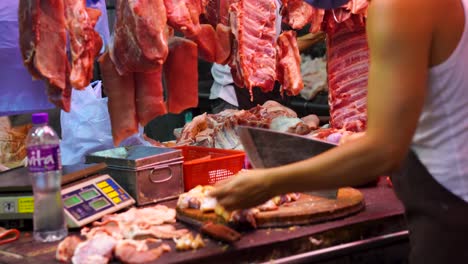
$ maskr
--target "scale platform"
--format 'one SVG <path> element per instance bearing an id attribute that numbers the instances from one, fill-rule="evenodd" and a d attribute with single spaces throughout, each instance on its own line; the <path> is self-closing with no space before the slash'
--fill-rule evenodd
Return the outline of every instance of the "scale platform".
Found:
<path id="1" fill-rule="evenodd" d="M 80 227 L 99 219 L 103 216 L 133 205 L 135 201 L 130 195 L 107 174 L 101 175 L 98 173 L 107 167 L 105 163 L 97 164 L 82 164 L 70 166 L 64 166 L 62 180 L 62 190 L 61 192 L 68 226 L 72 228 L 76 227 Z M 19 168 L 0 173 L 0 220 L 9 220 L 32 219 L 34 208 L 34 200 L 32 192 L 32 186 L 30 178 L 26 167 Z"/>

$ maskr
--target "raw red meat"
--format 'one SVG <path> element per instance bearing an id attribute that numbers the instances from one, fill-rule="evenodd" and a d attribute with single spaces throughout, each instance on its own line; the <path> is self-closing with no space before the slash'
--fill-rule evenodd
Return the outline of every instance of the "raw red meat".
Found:
<path id="1" fill-rule="evenodd" d="M 65 14 L 70 41 L 72 60 L 72 67 L 70 75 L 70 81 L 72 86 L 79 89 L 84 89 L 90 82 L 93 76 L 93 72 L 94 60 L 100 50 L 102 45 L 102 41 L 98 33 L 94 29 L 101 12 L 96 9 L 86 9 L 86 2 L 83 0 L 65 0 Z"/>
<path id="2" fill-rule="evenodd" d="M 216 47 L 216 63 L 225 65 L 224 64 L 228 63 L 229 60 L 231 55 L 232 45 L 232 39 L 231 28 L 222 24 L 218 24 L 216 27 L 216 34 L 217 38 Z"/>
<path id="3" fill-rule="evenodd" d="M 39 41 L 39 34 L 37 25 L 38 25 L 41 12 L 39 8 L 40 6 L 40 0 L 20 0 L 19 5 L 18 14 L 19 30 L 20 34 L 19 35 L 20 47 L 24 64 L 32 76 L 36 79 L 40 79 L 42 76 L 40 72 L 36 69 L 34 63 L 37 42 Z"/>
<path id="4" fill-rule="evenodd" d="M 202 0 L 203 10 L 202 16 L 205 21 L 210 24 L 214 27 L 219 23 L 219 0 Z"/>
<path id="5" fill-rule="evenodd" d="M 104 86 L 104 91 L 108 97 L 108 107 L 111 121 L 112 133 L 115 147 L 119 145 L 121 141 L 138 132 L 138 124 L 136 112 L 135 97 L 135 92 L 134 73 L 127 73 L 121 76 L 117 72 L 112 62 L 108 53 L 104 53 L 99 60 Z"/>
<path id="6" fill-rule="evenodd" d="M 367 16 L 367 12 L 369 1 L 370 0 L 352 0 L 348 2 L 348 3 L 345 7 L 345 9 L 350 11 L 351 13 L 356 14 L 362 14 L 365 16 Z"/>
<path id="7" fill-rule="evenodd" d="M 117 1 L 116 20 L 113 46 L 111 49 L 110 55 L 115 65 L 117 70 L 121 75 L 127 72 L 137 72 L 152 71 L 164 62 L 168 54 L 166 22 L 167 22 L 166 11 L 163 0 L 136 0 L 134 1 L 126 0 Z"/>
<path id="8" fill-rule="evenodd" d="M 186 109 L 196 107 L 198 104 L 198 60 L 197 45 L 192 41 L 177 37 L 172 37 L 169 42 L 170 53 L 164 66 L 164 78 L 167 89 L 167 101 L 168 111 L 171 113 L 180 113 Z"/>
<path id="9" fill-rule="evenodd" d="M 163 115 L 167 113 L 166 105 L 165 105 L 163 92 L 162 79 L 162 65 L 158 69 L 152 72 L 138 72 L 134 74 L 135 78 L 136 94 L 136 107 L 138 120 L 141 125 L 144 126 L 157 116 Z"/>
<path id="10" fill-rule="evenodd" d="M 344 129 L 349 131 L 360 132 L 366 130 L 367 114 L 367 105 L 366 107 L 369 58 L 369 53 L 364 22 L 360 15 L 354 15 L 349 19 L 341 23 L 336 23 L 333 16 L 329 15 L 326 19 L 327 23 L 326 30 L 328 36 L 327 41 L 328 75 L 329 91 L 330 119 L 331 127 L 339 129 Z"/>
<path id="11" fill-rule="evenodd" d="M 220 23 L 224 25 L 229 25 L 229 12 L 230 6 L 231 4 L 239 2 L 241 0 L 219 0 L 219 6 L 218 23 Z"/>
<path id="12" fill-rule="evenodd" d="M 333 129 L 342 129 L 347 131 L 360 132 L 366 130 L 367 112 L 366 102 L 369 55 L 365 27 L 365 18 L 367 14 L 368 1 L 364 0 L 352 0 L 342 7 L 328 11 L 312 8 L 313 12 L 310 18 L 311 25 L 310 32 L 315 33 L 321 30 L 325 31 L 327 35 L 327 57 L 328 63 L 327 68 L 328 74 L 330 117 L 330 123 Z M 297 0 L 282 0 L 288 4 L 286 14 L 292 8 L 291 3 Z M 289 19 L 285 20 L 293 26 L 294 22 Z"/>
<path id="13" fill-rule="evenodd" d="M 310 23 L 315 10 L 313 7 L 302 0 L 283 0 L 283 4 L 281 13 L 283 22 L 290 26 L 294 29 L 299 29 L 303 28 L 306 24 Z"/>
<path id="14" fill-rule="evenodd" d="M 216 56 L 216 50 L 218 41 L 216 32 L 214 28 L 209 24 L 202 24 L 199 31 L 197 35 L 187 36 L 188 39 L 193 40 L 197 44 L 198 48 L 198 53 L 200 58 L 208 62 L 215 62 Z"/>
<path id="15" fill-rule="evenodd" d="M 146 240 L 139 241 L 133 240 L 120 240 L 117 244 L 115 248 L 115 255 L 118 259 L 124 263 L 147 263 L 152 262 L 156 260 L 165 252 L 171 251 L 171 247 L 166 244 L 162 244 L 155 248 L 150 249 L 146 244 Z"/>
<path id="16" fill-rule="evenodd" d="M 45 80 L 47 89 L 48 100 L 58 107 L 66 112 L 70 112 L 71 103 L 71 99 L 72 87 L 69 79 L 67 77 L 65 80 L 65 88 L 63 89 L 55 85 L 47 80 Z M 70 66 L 67 60 L 65 76 L 69 76 L 70 72 Z"/>
<path id="17" fill-rule="evenodd" d="M 298 95 L 304 87 L 302 79 L 300 66 L 301 64 L 301 59 L 296 39 L 296 33 L 293 31 L 286 31 L 281 34 L 278 39 L 277 53 L 278 63 L 277 67 L 278 73 L 278 80 L 282 85 L 281 90 L 282 94 L 285 90 L 287 95 L 292 96 Z"/>
<path id="18" fill-rule="evenodd" d="M 61 262 L 66 263 L 70 262 L 76 248 L 82 241 L 81 238 L 75 235 L 74 235 L 66 237 L 63 241 L 62 241 L 58 244 L 56 254 L 56 260 L 60 261 Z"/>
<path id="19" fill-rule="evenodd" d="M 324 20 L 325 10 L 321 9 L 314 9 L 312 15 L 310 19 L 311 25 L 309 29 L 309 32 L 312 33 L 316 33 L 320 31 L 322 26 L 323 18 Z"/>
<path id="20" fill-rule="evenodd" d="M 57 0 L 48 0 L 36 1 L 21 0 L 19 3 L 19 17 L 20 47 L 25 65 L 33 77 L 44 80 L 48 86 L 47 92 L 49 96 L 49 100 L 66 111 L 69 111 L 71 88 L 68 84 L 67 73 L 69 65 L 66 54 L 66 40 L 65 17 L 63 1 Z"/>
<path id="21" fill-rule="evenodd" d="M 255 1 L 257 0 L 241 0 L 238 2 L 230 5 L 230 25 L 235 38 L 234 45 L 235 50 L 234 67 L 245 84 L 240 87 L 245 87 L 251 90 L 254 87 L 259 87 L 265 92 L 273 90 L 276 77 L 276 51 L 275 47 L 276 41 L 276 29 L 275 25 L 276 17 L 276 0 Z"/>
<path id="22" fill-rule="evenodd" d="M 184 33 L 184 35 L 189 36 L 197 35 L 201 29 L 200 24 L 199 16 L 204 12 L 201 0 L 164 0 L 165 8 L 166 6 L 167 14 L 168 24 L 178 31 Z"/>

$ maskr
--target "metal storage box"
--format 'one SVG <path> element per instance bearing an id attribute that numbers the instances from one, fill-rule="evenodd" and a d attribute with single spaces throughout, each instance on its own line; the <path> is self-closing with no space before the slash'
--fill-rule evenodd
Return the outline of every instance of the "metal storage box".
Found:
<path id="1" fill-rule="evenodd" d="M 180 194 L 184 192 L 183 173 L 183 159 L 181 151 L 177 149 L 142 146 L 134 146 L 130 147 L 122 147 L 96 152 L 86 156 L 86 163 L 92 163 L 105 162 L 108 167 L 106 172 L 114 178 L 136 201 L 137 205 L 143 205 L 167 200 L 176 198 Z"/>

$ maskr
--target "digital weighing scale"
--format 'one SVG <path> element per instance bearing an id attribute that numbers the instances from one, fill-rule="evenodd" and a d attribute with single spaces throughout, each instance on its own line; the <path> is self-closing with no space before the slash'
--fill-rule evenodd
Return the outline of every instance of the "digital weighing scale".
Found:
<path id="1" fill-rule="evenodd" d="M 62 191 L 61 191 L 68 228 L 80 227 L 99 219 L 104 215 L 113 213 L 134 204 L 135 200 L 115 181 L 108 174 L 100 175 L 98 173 L 107 167 L 105 163 L 89 165 L 82 164 L 71 166 L 64 166 L 62 180 Z M 23 167 L 0 173 L 0 220 L 9 220 L 32 219 L 34 208 L 34 202 L 31 183 L 27 169 Z"/>

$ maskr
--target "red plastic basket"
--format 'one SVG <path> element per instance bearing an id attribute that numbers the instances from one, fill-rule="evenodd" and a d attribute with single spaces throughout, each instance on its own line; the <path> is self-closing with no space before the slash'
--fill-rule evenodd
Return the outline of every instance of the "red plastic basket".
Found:
<path id="1" fill-rule="evenodd" d="M 176 148 L 181 150 L 184 158 L 183 166 L 184 182 L 184 188 L 186 192 L 198 185 L 212 185 L 219 181 L 230 177 L 243 168 L 245 156 L 244 151 L 219 149 L 194 146 L 181 146 Z"/>

